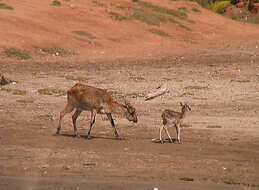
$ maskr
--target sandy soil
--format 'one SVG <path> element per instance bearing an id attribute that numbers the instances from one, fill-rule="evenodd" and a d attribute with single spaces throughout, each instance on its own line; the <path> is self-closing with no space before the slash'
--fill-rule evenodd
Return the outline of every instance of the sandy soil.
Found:
<path id="1" fill-rule="evenodd" d="M 16 95 L 2 90 L 0 102 L 1 120 L 0 128 L 1 136 L 1 163 L 0 167 L 1 185 L 13 180 L 20 184 L 26 184 L 30 187 L 35 188 L 59 187 L 59 183 L 67 187 L 75 183 L 93 186 L 97 189 L 104 187 L 125 188 L 140 187 L 151 188 L 157 186 L 169 189 L 174 185 L 184 188 L 196 188 L 212 185 L 209 189 L 243 189 L 249 185 L 258 187 L 259 172 L 258 163 L 259 153 L 258 122 L 258 55 L 252 59 L 250 54 L 237 52 L 229 54 L 220 51 L 218 55 L 213 52 L 198 55 L 174 56 L 158 60 L 126 60 L 99 62 L 81 62 L 73 63 L 67 62 L 51 63 L 45 62 L 36 64 L 32 62 L 20 63 L 2 63 L 2 68 L 8 78 L 17 80 L 18 83 L 10 85 L 4 88 L 26 90 L 26 95 Z M 87 84 L 111 90 L 113 94 L 126 96 L 138 111 L 139 123 L 135 124 L 129 123 L 125 118 L 116 117 L 119 133 L 125 140 L 115 140 L 112 128 L 104 116 L 98 116 L 97 121 L 92 133 L 95 138 L 89 140 L 85 139 L 89 126 L 89 113 L 85 112 L 78 120 L 79 132 L 83 138 L 73 138 L 73 131 L 71 116 L 67 115 L 63 121 L 62 136 L 53 136 L 57 126 L 59 112 L 65 105 L 67 96 L 47 95 L 38 94 L 38 89 L 47 88 L 69 89 L 77 81 L 67 80 L 64 76 L 87 76 Z M 184 123 L 190 127 L 183 128 L 182 135 L 183 145 L 169 143 L 161 144 L 152 142 L 152 138 L 158 138 L 158 129 L 161 124 L 161 111 L 167 108 L 180 110 L 179 102 L 188 102 L 192 108 Z M 151 91 L 164 82 L 168 83 L 170 92 L 161 97 L 145 102 L 142 96 Z M 192 86 L 207 88 L 201 89 L 187 89 Z M 175 138 L 175 130 L 171 129 L 171 133 Z M 46 184 L 46 179 L 51 179 L 50 184 Z M 186 178 L 194 181 L 182 182 Z M 187 187 L 190 183 L 199 185 Z M 17 178 L 4 177 L 2 176 L 16 176 Z M 220 128 L 209 128 L 209 126 L 217 126 Z M 11 184 L 7 189 L 14 189 Z"/>
<path id="2" fill-rule="evenodd" d="M 105 6 L 98 6 L 92 1 L 64 2 L 62 7 L 50 6 L 51 1 L 43 1 L 35 3 L 26 0 L 12 1 L 3 1 L 14 7 L 14 11 L 1 11 L 0 28 L 0 52 L 7 47 L 16 47 L 33 52 L 33 59 L 25 61 L 7 58 L 0 53 L 0 70 L 8 79 L 15 80 L 12 84 L 1 86 L 0 95 L 0 189 L 8 190 L 21 189 L 147 189 L 152 190 L 156 187 L 160 189 L 245 189 L 254 190 L 259 189 L 259 131 L 258 127 L 259 93 L 259 26 L 244 24 L 232 21 L 203 9 L 197 3 L 180 1 L 174 2 L 162 0 L 161 5 L 173 8 L 187 7 L 189 11 L 189 18 L 195 22 L 181 21 L 194 31 L 187 31 L 177 25 L 171 24 L 161 24 L 160 29 L 171 34 L 172 38 L 163 38 L 147 32 L 152 27 L 132 20 L 120 22 L 112 20 L 109 16 L 109 11 L 117 10 L 114 4 L 136 6 L 132 1 L 105 1 Z M 108 89 L 119 102 L 124 95 L 137 109 L 139 122 L 134 124 L 119 116 L 114 116 L 118 131 L 123 140 L 116 140 L 109 122 L 104 116 L 98 115 L 92 134 L 95 138 L 89 140 L 85 138 L 89 128 L 90 113 L 85 112 L 78 118 L 78 127 L 81 138 L 74 138 L 71 118 L 72 114 L 66 115 L 63 121 L 61 135 L 54 136 L 58 121 L 59 113 L 66 105 L 66 95 L 60 94 L 46 95 L 40 94 L 38 90 L 48 88 L 66 91 L 81 79 L 86 84 Z M 192 109 L 184 121 L 182 132 L 183 144 L 169 143 L 162 144 L 151 141 L 159 136 L 159 128 L 162 124 L 161 113 L 164 109 L 180 110 L 179 102 L 188 102 Z M 33 47 L 50 47 L 54 44 L 75 51 L 77 55 L 64 57 L 49 55 L 40 56 Z M 158 98 L 144 102 L 144 96 L 166 82 L 169 87 L 169 92 Z M 87 31 L 97 36 L 97 40 L 91 40 L 75 35 L 71 32 L 78 30 Z M 199 8 L 201 12 L 191 12 L 192 7 Z M 175 129 L 171 128 L 170 133 L 175 138 Z"/>

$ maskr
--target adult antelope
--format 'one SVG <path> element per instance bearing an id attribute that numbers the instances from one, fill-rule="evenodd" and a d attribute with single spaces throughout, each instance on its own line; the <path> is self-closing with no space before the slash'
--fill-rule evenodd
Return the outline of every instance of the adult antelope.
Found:
<path id="1" fill-rule="evenodd" d="M 91 112 L 91 116 L 90 127 L 87 138 L 91 138 L 90 134 L 96 119 L 96 114 L 106 114 L 114 130 L 114 135 L 115 133 L 116 138 L 121 139 L 117 131 L 112 115 L 113 113 L 117 114 L 121 114 L 125 117 L 130 121 L 137 123 L 138 119 L 137 118 L 136 110 L 130 103 L 125 101 L 125 104 L 121 104 L 116 101 L 112 97 L 107 91 L 106 89 L 102 89 L 90 86 L 77 83 L 71 89 L 67 91 L 67 104 L 63 111 L 60 112 L 60 116 L 59 123 L 56 134 L 59 134 L 61 129 L 61 120 L 66 114 L 71 112 L 76 109 L 75 113 L 73 114 L 72 118 L 74 129 L 74 133 L 75 137 L 80 137 L 77 131 L 76 121 L 78 117 L 82 111 L 87 110 Z"/>

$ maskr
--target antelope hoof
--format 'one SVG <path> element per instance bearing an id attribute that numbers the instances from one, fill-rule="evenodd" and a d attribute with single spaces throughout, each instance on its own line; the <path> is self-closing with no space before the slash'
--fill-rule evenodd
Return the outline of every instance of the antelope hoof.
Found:
<path id="1" fill-rule="evenodd" d="M 182 142 L 178 140 L 178 144 L 182 144 Z"/>
<path id="2" fill-rule="evenodd" d="M 172 138 L 169 138 L 169 143 L 173 143 L 174 142 Z"/>
<path id="3" fill-rule="evenodd" d="M 116 136 L 116 139 L 118 140 L 122 140 L 124 139 L 119 136 Z"/>
<path id="4" fill-rule="evenodd" d="M 87 139 L 92 139 L 93 137 L 89 135 L 88 134 Z"/>
<path id="5" fill-rule="evenodd" d="M 164 143 L 163 140 L 160 140 L 160 143 L 163 144 Z"/>
<path id="6" fill-rule="evenodd" d="M 76 138 L 80 138 L 82 137 L 78 134 L 74 134 L 74 137 Z"/>

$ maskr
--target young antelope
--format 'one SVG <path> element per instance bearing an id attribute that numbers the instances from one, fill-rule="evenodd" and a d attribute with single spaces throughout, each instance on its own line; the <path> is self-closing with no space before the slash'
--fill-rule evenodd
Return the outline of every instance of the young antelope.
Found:
<path id="1" fill-rule="evenodd" d="M 163 124 L 160 128 L 159 133 L 160 131 L 160 141 L 163 145 L 162 132 L 164 128 L 168 136 L 169 140 L 169 142 L 173 143 L 173 140 L 170 135 L 168 131 L 168 127 L 170 126 L 174 126 L 176 128 L 177 138 L 178 143 L 180 144 L 182 143 L 180 137 L 180 129 L 182 122 L 185 117 L 187 111 L 191 111 L 191 110 L 190 106 L 185 103 L 185 104 L 180 103 L 180 104 L 182 108 L 181 112 L 177 112 L 172 110 L 169 110 L 167 109 L 163 111 L 161 117 L 162 115 Z"/>

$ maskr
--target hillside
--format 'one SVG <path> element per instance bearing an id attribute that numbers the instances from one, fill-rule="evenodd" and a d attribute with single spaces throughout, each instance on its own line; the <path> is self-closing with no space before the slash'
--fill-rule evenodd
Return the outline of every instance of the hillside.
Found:
<path id="1" fill-rule="evenodd" d="M 53 1 L 3 0 L 0 3 L 10 6 L 12 9 L 0 9 L 1 16 L 0 25 L 0 46 L 1 58 L 7 58 L 4 52 L 6 48 L 18 48 L 21 50 L 26 50 L 35 59 L 44 59 L 50 55 L 76 57 L 80 57 L 84 59 L 97 58 L 140 57 L 176 54 L 217 47 L 222 48 L 237 44 L 248 43 L 258 43 L 254 40 L 259 37 L 259 26 L 255 25 L 236 22 L 202 8 L 196 2 L 161 0 L 162 1 L 149 0 L 134 2 L 130 0 L 93 0 L 89 1 L 79 0 L 62 0 L 60 5 L 53 5 Z"/>

